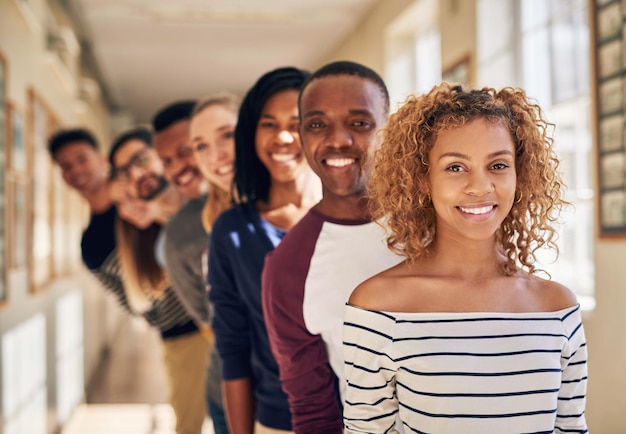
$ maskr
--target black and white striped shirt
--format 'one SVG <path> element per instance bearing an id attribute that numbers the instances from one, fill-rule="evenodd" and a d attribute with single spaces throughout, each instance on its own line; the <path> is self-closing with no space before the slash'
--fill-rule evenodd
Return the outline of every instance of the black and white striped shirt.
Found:
<path id="1" fill-rule="evenodd" d="M 394 423 L 397 416 L 402 422 L 407 433 L 587 433 L 585 414 L 587 375 L 587 351 L 579 305 L 555 312 L 509 313 L 390 313 L 368 310 L 347 305 L 344 327 L 345 370 L 348 382 L 344 412 L 345 433 L 380 433 L 395 432 Z"/>
<path id="2" fill-rule="evenodd" d="M 135 314 L 128 301 L 122 280 L 122 273 L 115 244 L 115 222 L 116 210 L 114 206 L 101 214 L 94 214 L 82 237 L 81 246 L 83 261 L 89 270 L 98 280 L 105 289 L 113 294 L 122 307 L 131 314 Z M 191 318 L 171 288 L 167 288 L 164 297 L 153 302 L 152 308 L 146 312 L 141 314 L 149 324 L 156 327 L 160 330 L 163 337 L 172 337 L 184 334 L 189 331 L 197 330 Z"/>

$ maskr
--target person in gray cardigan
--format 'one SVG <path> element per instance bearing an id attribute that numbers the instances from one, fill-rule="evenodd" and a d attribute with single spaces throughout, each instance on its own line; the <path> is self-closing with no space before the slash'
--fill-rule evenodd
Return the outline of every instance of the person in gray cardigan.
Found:
<path id="1" fill-rule="evenodd" d="M 163 163 L 166 178 L 185 197 L 185 203 L 171 218 L 165 228 L 165 260 L 168 273 L 175 289 L 186 309 L 199 325 L 208 325 L 209 314 L 205 286 L 198 284 L 196 277 L 201 274 L 201 259 L 202 249 L 194 249 L 194 243 L 205 245 L 208 237 L 202 226 L 200 213 L 206 198 L 207 184 L 198 169 L 194 158 L 189 136 L 189 119 L 196 101 L 180 101 L 168 105 L 160 110 L 154 117 L 152 123 L 154 131 L 154 147 Z"/>
<path id="2" fill-rule="evenodd" d="M 214 339 L 210 324 L 211 318 L 203 269 L 203 255 L 208 244 L 208 235 L 202 223 L 202 211 L 207 200 L 207 183 L 197 167 L 189 135 L 190 116 L 196 101 L 182 101 L 166 106 L 155 115 L 152 123 L 155 131 L 155 148 L 164 164 L 166 176 L 188 200 L 169 221 L 165 228 L 164 247 L 165 264 L 174 290 L 190 315 L 211 344 L 205 390 L 206 405 L 216 434 L 228 434 L 221 393 L 221 364 L 217 352 L 213 347 Z"/>

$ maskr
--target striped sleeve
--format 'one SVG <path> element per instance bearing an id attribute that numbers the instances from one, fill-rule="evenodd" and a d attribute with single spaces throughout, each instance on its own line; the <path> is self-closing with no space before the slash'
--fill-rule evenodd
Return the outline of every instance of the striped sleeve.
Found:
<path id="1" fill-rule="evenodd" d="M 113 249 L 103 262 L 99 267 L 90 269 L 90 271 L 94 276 L 106 290 L 113 294 L 123 309 L 130 314 L 135 314 L 130 306 L 126 297 L 125 291 L 121 276 L 121 270 L 117 253 L 117 249 Z"/>
<path id="2" fill-rule="evenodd" d="M 156 301 L 152 309 L 142 314 L 142 315 L 149 324 L 158 328 L 163 331 L 188 322 L 191 318 L 171 288 L 168 288 L 163 299 Z M 127 312 L 133 315 L 138 315 L 131 307 L 128 301 L 122 279 L 122 274 L 116 248 L 114 249 L 105 260 L 100 267 L 90 270 L 106 290 L 113 294 L 123 309 Z"/>
<path id="3" fill-rule="evenodd" d="M 144 316 L 148 322 L 156 326 L 163 332 L 171 329 L 175 327 L 192 321 L 192 318 L 181 303 L 176 294 L 170 286 L 166 290 L 163 298 L 154 302 L 152 309 L 144 314 Z"/>
<path id="4" fill-rule="evenodd" d="M 398 411 L 398 403 L 395 390 L 396 365 L 390 352 L 393 340 L 392 336 L 395 325 L 395 319 L 387 314 L 370 311 L 347 305 L 344 323 L 344 347 L 345 371 L 347 380 L 346 399 L 344 410 L 345 433 L 397 433 L 395 422 Z"/>
<path id="5" fill-rule="evenodd" d="M 585 335 L 581 318 L 580 307 L 578 309 L 568 312 L 562 320 L 568 342 L 563 349 L 561 361 L 563 371 L 560 391 L 558 397 L 557 413 L 555 428 L 555 433 L 587 433 L 587 427 L 585 413 L 587 378 L 587 349 Z"/>

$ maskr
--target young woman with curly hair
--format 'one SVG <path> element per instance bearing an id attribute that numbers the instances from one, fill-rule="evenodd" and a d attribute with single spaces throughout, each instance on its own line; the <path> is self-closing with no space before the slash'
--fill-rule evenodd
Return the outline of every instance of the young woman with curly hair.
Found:
<path id="1" fill-rule="evenodd" d="M 364 432 L 372 433 L 393 432 L 396 416 L 408 432 L 466 433 L 505 432 L 587 432 L 584 412 L 587 379 L 586 346 L 579 305 L 573 293 L 558 283 L 539 277 L 535 262 L 536 250 L 544 246 L 556 249 L 554 224 L 563 205 L 563 186 L 549 133 L 551 128 L 539 106 L 529 101 L 523 90 L 515 88 L 470 90 L 443 83 L 422 97 L 411 97 L 390 119 L 375 159 L 369 188 L 373 219 L 385 218 L 389 228 L 388 248 L 407 257 L 405 261 L 358 285 L 347 304 L 344 328 L 345 365 L 348 382 L 344 418 L 347 433 Z"/>

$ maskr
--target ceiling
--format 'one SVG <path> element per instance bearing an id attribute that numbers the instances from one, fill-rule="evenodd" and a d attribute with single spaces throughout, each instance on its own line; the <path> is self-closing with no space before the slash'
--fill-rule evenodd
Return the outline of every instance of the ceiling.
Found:
<path id="1" fill-rule="evenodd" d="M 227 90 L 243 94 L 262 73 L 279 66 L 292 65 L 309 69 L 316 67 L 351 32 L 361 19 L 379 0 L 91 0 L 67 0 L 75 17 L 79 19 L 83 35 L 89 46 L 92 59 L 96 65 L 109 103 L 115 109 L 128 114 L 138 122 L 147 122 L 158 108 L 174 100 L 185 98 L 198 98 L 216 91 Z"/>

